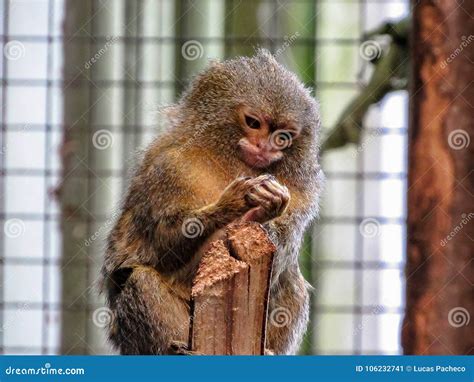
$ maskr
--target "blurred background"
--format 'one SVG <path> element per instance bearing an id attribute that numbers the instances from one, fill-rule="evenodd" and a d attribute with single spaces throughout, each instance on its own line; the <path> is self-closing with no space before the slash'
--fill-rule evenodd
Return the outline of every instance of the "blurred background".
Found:
<path id="1" fill-rule="evenodd" d="M 405 19 L 410 12 L 408 0 L 277 0 L 179 0 L 5 0 L 0 2 L 0 33 L 2 38 L 1 75 L 0 207 L 1 231 L 0 350 L 8 354 L 110 354 L 104 334 L 107 312 L 97 291 L 98 272 L 101 266 L 105 238 L 113 222 L 137 150 L 147 145 L 161 128 L 157 112 L 160 106 L 174 102 L 191 76 L 206 65 L 209 59 L 251 55 L 257 47 L 266 47 L 314 91 L 321 104 L 324 138 L 329 141 L 321 160 L 328 179 L 320 217 L 307 236 L 300 260 L 303 272 L 313 286 L 311 324 L 301 354 L 401 354 L 400 326 L 404 310 L 404 285 L 407 149 L 407 95 L 403 83 L 392 83 L 359 109 L 353 119 L 354 101 L 372 81 L 377 62 L 385 57 L 391 39 L 379 27 Z M 353 122 L 361 133 L 355 139 L 339 131 L 342 122 Z"/>

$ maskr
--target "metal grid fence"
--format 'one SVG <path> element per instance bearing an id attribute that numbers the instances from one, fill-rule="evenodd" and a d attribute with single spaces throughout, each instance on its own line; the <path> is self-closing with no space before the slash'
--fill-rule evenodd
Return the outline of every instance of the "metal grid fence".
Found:
<path id="1" fill-rule="evenodd" d="M 304 78 L 308 86 L 314 87 L 322 105 L 323 128 L 327 133 L 338 114 L 360 87 L 357 77 L 361 64 L 358 48 L 362 34 L 390 17 L 401 17 L 408 12 L 407 0 L 316 1 L 240 1 L 208 0 L 202 2 L 158 0 L 83 2 L 89 6 L 88 21 L 73 34 L 65 35 L 62 28 L 63 19 L 72 2 L 57 0 L 3 0 L 0 5 L 3 54 L 1 58 L 2 88 L 1 181 L 2 258 L 1 269 L 2 284 L 0 345 L 2 353 L 107 353 L 100 323 L 90 319 L 103 304 L 95 295 L 94 285 L 100 260 L 102 232 L 126 184 L 126 175 L 136 148 L 148 143 L 156 131 L 156 120 L 149 116 L 156 105 L 172 101 L 191 74 L 204 65 L 207 57 L 231 56 L 255 46 L 264 46 L 279 54 L 278 58 Z M 362 148 L 350 147 L 328 153 L 322 160 L 328 183 L 320 222 L 315 227 L 312 241 L 314 298 L 311 352 L 324 354 L 399 353 L 398 327 L 403 308 L 402 270 L 404 259 L 404 204 L 406 169 L 406 96 L 401 93 L 392 96 L 372 110 L 366 121 L 367 132 Z M 104 149 L 91 146 L 79 161 L 88 195 L 80 206 L 86 211 L 66 238 L 60 235 L 61 210 L 53 191 L 70 176 L 61 172 L 61 145 L 64 129 L 76 128 L 64 114 L 64 92 L 73 89 L 88 91 L 87 112 L 77 126 L 87 126 L 87 141 L 92 142 L 103 131 L 115 143 Z M 85 45 L 90 58 L 112 40 L 110 47 L 88 70 L 86 60 L 71 71 L 78 76 L 66 78 L 63 69 L 65 44 Z M 79 245 L 71 256 L 64 257 L 64 240 L 82 243 L 100 230 L 100 237 L 94 245 Z M 64 288 L 68 278 L 81 277 L 67 272 L 72 269 L 84 276 L 74 297 L 65 298 Z M 190 41 L 196 41 L 205 53 L 194 61 L 184 57 L 182 48 Z M 258 19 L 257 29 L 237 26 L 250 3 L 259 3 L 248 17 Z M 61 334 L 71 316 L 84 315 L 82 331 Z M 296 16 L 296 6 L 313 8 L 313 13 L 303 22 Z M 313 56 L 310 66 L 301 67 L 295 58 L 309 50 Z M 60 339 L 69 334 L 74 344 L 69 350 Z M 67 263 L 78 260 L 81 267 L 70 268 Z M 100 197 L 109 199 L 100 206 Z"/>

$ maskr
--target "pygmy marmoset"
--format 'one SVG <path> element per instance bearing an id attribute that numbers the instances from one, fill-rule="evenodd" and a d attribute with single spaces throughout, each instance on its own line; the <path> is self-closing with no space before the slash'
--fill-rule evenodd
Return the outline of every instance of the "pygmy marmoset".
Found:
<path id="1" fill-rule="evenodd" d="M 283 309 L 287 315 L 285 325 L 268 323 L 266 347 L 276 354 L 294 354 L 297 350 L 307 326 L 309 311 L 308 285 L 300 273 L 298 255 L 305 230 L 317 214 L 323 176 L 318 163 L 320 117 L 317 103 L 296 76 L 281 66 L 269 52 L 260 49 L 254 57 L 241 57 L 222 62 L 213 62 L 193 80 L 178 102 L 162 111 L 167 129 L 150 145 L 133 177 L 119 217 L 109 237 L 102 273 L 104 289 L 113 318 L 109 327 L 109 338 L 122 354 L 171 354 L 174 343 L 188 342 L 190 291 L 203 244 L 214 234 L 237 219 L 261 222 L 277 246 L 274 260 L 269 300 L 269 318 L 275 309 Z"/>

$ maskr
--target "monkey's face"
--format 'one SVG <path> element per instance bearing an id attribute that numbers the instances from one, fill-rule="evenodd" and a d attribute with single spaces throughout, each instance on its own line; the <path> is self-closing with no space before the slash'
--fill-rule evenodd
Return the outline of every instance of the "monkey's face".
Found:
<path id="1" fill-rule="evenodd" d="M 250 167 L 262 169 L 267 167 L 274 163 L 279 161 L 284 157 L 285 153 L 292 145 L 294 139 L 297 139 L 300 134 L 300 130 L 297 125 L 289 121 L 281 122 L 275 120 L 270 116 L 259 110 L 248 106 L 241 106 L 237 109 L 239 122 L 243 134 L 242 138 L 238 141 L 238 146 L 241 159 Z"/>
<path id="2" fill-rule="evenodd" d="M 209 148 L 223 160 L 229 157 L 232 161 L 237 158 L 258 172 L 298 172 L 309 158 L 317 162 L 319 127 L 319 112 L 317 103 L 309 91 L 296 76 L 280 65 L 270 53 L 260 49 L 254 57 L 240 57 L 222 62 L 213 62 L 208 68 L 195 78 L 180 101 L 181 111 L 187 122 L 180 125 L 184 128 L 189 128 L 193 144 L 197 146 Z"/>

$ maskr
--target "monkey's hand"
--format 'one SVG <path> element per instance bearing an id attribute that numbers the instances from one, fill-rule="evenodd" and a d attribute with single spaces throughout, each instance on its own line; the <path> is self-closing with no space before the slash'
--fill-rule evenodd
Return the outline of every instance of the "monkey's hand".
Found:
<path id="1" fill-rule="evenodd" d="M 247 200 L 246 197 L 256 184 L 256 178 L 246 177 L 238 177 L 226 187 L 215 205 L 215 210 L 219 211 L 221 216 L 224 217 L 225 223 L 226 224 L 241 217 L 253 207 Z"/>
<path id="2" fill-rule="evenodd" d="M 246 221 L 254 221 L 263 223 L 279 216 L 284 212 L 290 199 L 290 195 L 288 189 L 282 185 L 271 175 L 266 174 L 255 178 L 247 177 L 240 177 L 236 179 L 226 187 L 217 203 L 215 204 L 216 210 L 220 211 L 220 215 L 227 217 L 225 224 L 233 220 L 241 218 Z"/>
<path id="3" fill-rule="evenodd" d="M 171 355 L 203 355 L 203 354 L 190 350 L 189 349 L 187 344 L 182 342 L 176 341 L 172 341 L 168 349 L 168 354 Z"/>
<path id="4" fill-rule="evenodd" d="M 243 220 L 250 221 L 256 221 L 262 223 L 273 219 L 283 214 L 287 207 L 290 199 L 290 194 L 287 188 L 279 183 L 272 175 L 262 175 L 252 180 L 250 190 L 246 193 L 245 198 L 248 204 L 254 207 L 246 213 Z"/>

